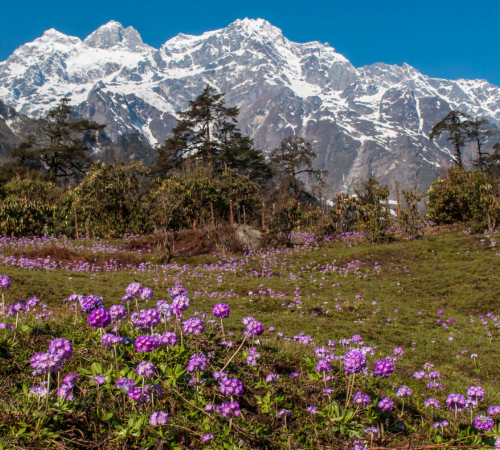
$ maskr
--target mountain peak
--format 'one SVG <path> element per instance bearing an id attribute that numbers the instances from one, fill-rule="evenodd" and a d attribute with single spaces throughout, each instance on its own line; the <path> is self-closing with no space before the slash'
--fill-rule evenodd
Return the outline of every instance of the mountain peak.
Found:
<path id="1" fill-rule="evenodd" d="M 148 46 L 144 44 L 140 35 L 133 27 L 124 28 L 121 23 L 112 20 L 99 28 L 87 37 L 84 42 L 88 47 L 99 48 L 108 48 L 120 45 L 126 47 L 130 50 L 140 49 Z"/>
<path id="2" fill-rule="evenodd" d="M 243 19 L 238 19 L 230 24 L 226 29 L 233 31 L 243 32 L 247 34 L 255 33 L 260 34 L 264 34 L 278 37 L 283 35 L 282 30 L 279 28 L 274 26 L 269 22 L 263 19 L 252 19 L 247 18 Z"/>
<path id="3" fill-rule="evenodd" d="M 45 45 L 49 43 L 56 43 L 68 45 L 74 45 L 82 41 L 78 38 L 73 36 L 69 36 L 62 33 L 53 28 L 45 31 L 41 37 L 36 39 L 33 43 Z"/>

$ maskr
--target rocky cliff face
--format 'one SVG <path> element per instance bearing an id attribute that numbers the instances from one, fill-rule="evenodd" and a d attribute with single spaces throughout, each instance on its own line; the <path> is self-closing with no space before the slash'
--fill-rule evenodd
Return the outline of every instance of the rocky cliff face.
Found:
<path id="1" fill-rule="evenodd" d="M 330 192 L 350 191 L 359 178 L 374 176 L 389 184 L 397 179 L 403 187 L 419 186 L 424 189 L 450 162 L 450 152 L 445 141 L 429 143 L 428 135 L 432 126 L 452 109 L 487 118 L 496 126 L 500 126 L 500 89 L 483 80 L 446 80 L 429 78 L 405 63 L 402 67 L 379 64 L 357 68 L 327 44 L 312 42 L 302 44 L 294 43 L 285 38 L 280 30 L 264 20 L 236 20 L 226 28 L 198 36 L 178 35 L 157 49 L 144 44 L 138 32 L 115 22 L 108 23 L 83 40 L 50 29 L 40 38 L 17 49 L 0 67 L 0 97 L 6 104 L 31 117 L 37 117 L 56 105 L 62 96 L 70 96 L 78 114 L 107 125 L 107 132 L 113 139 L 137 130 L 152 144 L 162 143 L 176 123 L 176 115 L 209 84 L 226 94 L 227 105 L 240 107 L 239 127 L 254 139 L 256 146 L 268 151 L 278 145 L 282 138 L 292 134 L 300 135 L 310 141 L 318 154 L 316 167 L 329 170 L 328 183 Z M 473 159 L 474 155 L 472 147 L 466 151 L 465 159 Z"/>

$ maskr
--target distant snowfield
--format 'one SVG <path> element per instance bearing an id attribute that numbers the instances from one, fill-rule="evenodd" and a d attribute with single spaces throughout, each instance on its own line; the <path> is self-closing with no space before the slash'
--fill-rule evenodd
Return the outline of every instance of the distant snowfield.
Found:
<path id="1" fill-rule="evenodd" d="M 320 42 L 294 43 L 285 38 L 281 31 L 263 19 L 234 21 L 224 29 L 207 32 L 200 36 L 178 35 L 156 49 L 143 43 L 137 31 L 113 21 L 101 27 L 85 39 L 65 35 L 53 29 L 46 31 L 43 36 L 18 48 L 8 59 L 0 64 L 0 99 L 21 112 L 37 118 L 56 105 L 63 96 L 70 96 L 74 105 L 90 117 L 99 117 L 113 137 L 137 129 L 153 144 L 161 143 L 172 128 L 161 123 L 169 117 L 173 119 L 208 84 L 225 93 L 229 104 L 240 107 L 240 127 L 266 151 L 276 145 L 282 137 L 294 133 L 315 141 L 316 149 L 331 164 L 340 159 L 345 165 L 332 182 L 342 185 L 365 173 L 386 175 L 399 170 L 402 163 L 412 164 L 415 170 L 433 171 L 450 163 L 450 152 L 442 141 L 434 144 L 428 142 L 429 127 L 451 109 L 457 109 L 475 116 L 487 117 L 494 125 L 500 125 L 500 89 L 484 80 L 446 80 L 427 77 L 408 65 L 398 66 L 378 64 L 356 68 L 333 48 Z"/>

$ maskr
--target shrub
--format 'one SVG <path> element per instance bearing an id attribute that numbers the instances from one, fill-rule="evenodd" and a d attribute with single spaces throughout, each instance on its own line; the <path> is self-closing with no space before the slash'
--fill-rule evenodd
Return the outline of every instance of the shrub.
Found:
<path id="1" fill-rule="evenodd" d="M 498 185 L 490 177 L 480 170 L 469 171 L 459 168 L 450 168 L 447 179 L 438 179 L 432 185 L 428 194 L 429 200 L 429 210 L 426 217 L 437 223 L 448 224 L 459 222 L 470 223 L 475 231 L 483 231 L 488 225 L 488 221 L 492 224 L 497 221 L 499 216 L 497 207 L 499 195 Z"/>

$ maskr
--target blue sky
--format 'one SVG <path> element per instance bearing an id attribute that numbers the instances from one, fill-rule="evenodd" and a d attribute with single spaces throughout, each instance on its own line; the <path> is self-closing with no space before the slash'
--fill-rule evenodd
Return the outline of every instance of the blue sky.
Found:
<path id="1" fill-rule="evenodd" d="M 14 1 L 10 0 L 1 6 L 0 49 L 0 61 L 5 60 L 17 47 L 42 35 L 46 29 L 54 28 L 63 33 L 83 38 L 109 20 L 115 20 L 138 30 L 145 42 L 156 48 L 178 33 L 195 34 L 224 27 L 238 18 L 263 18 L 282 29 L 285 36 L 295 42 L 319 41 L 328 43 L 352 62 L 356 67 L 377 62 L 401 65 L 404 61 L 428 76 L 454 79 L 461 78 L 481 78 L 500 86 L 499 30 L 500 0 L 397 0 L 327 0 L 290 0 L 212 1 L 190 0 L 186 1 L 88 0 L 84 2 L 55 0 L 48 2 L 30 0 Z"/>

